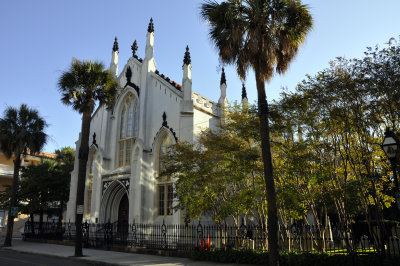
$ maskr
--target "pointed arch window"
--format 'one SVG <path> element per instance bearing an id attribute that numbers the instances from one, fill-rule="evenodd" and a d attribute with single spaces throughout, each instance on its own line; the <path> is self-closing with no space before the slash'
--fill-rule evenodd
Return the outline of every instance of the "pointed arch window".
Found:
<path id="1" fill-rule="evenodd" d="M 95 163 L 94 159 L 92 158 L 91 158 L 88 165 L 89 167 L 88 175 L 86 181 L 86 185 L 85 206 L 85 218 L 87 219 L 90 217 L 91 207 L 92 190 L 93 178 L 93 174 Z"/>
<path id="2" fill-rule="evenodd" d="M 131 155 L 132 147 L 136 137 L 137 131 L 137 100 L 133 94 L 129 94 L 124 101 L 122 105 L 121 110 L 119 129 L 118 155 L 118 159 L 117 163 L 119 167 L 125 166 L 130 164 Z"/>
<path id="3" fill-rule="evenodd" d="M 173 185 L 170 180 L 166 180 L 158 179 L 157 190 L 157 210 L 159 216 L 164 216 L 173 215 Z M 171 134 L 165 134 L 162 139 L 159 143 L 158 149 L 157 164 L 157 176 L 165 169 L 164 163 L 164 159 L 167 154 L 169 148 L 172 144 L 172 138 Z"/>

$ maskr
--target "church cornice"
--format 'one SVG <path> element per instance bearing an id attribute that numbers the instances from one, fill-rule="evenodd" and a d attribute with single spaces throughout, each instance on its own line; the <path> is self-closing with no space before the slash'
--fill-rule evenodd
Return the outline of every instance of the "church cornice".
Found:
<path id="1" fill-rule="evenodd" d="M 102 179 L 115 178 L 121 177 L 119 178 L 121 178 L 131 174 L 131 169 L 130 167 L 126 167 L 124 168 L 120 167 L 115 169 L 110 172 L 106 173 L 102 175 Z"/>
<path id="2" fill-rule="evenodd" d="M 194 109 L 198 110 L 209 115 L 214 117 L 219 118 L 219 116 L 206 110 L 202 109 L 202 108 L 195 105 L 194 106 L 193 105 Z"/>

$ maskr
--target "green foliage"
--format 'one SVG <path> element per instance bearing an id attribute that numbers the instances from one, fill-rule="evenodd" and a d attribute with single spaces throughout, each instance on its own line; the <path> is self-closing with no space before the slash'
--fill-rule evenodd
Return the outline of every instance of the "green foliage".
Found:
<path id="1" fill-rule="evenodd" d="M 80 61 L 74 58 L 69 71 L 64 71 L 58 81 L 58 86 L 62 96 L 62 102 L 67 105 L 72 105 L 74 109 L 80 113 L 83 113 L 88 111 L 91 113 L 94 108 L 95 101 L 99 101 L 102 104 L 106 104 L 109 108 L 113 105 L 118 87 L 117 83 L 108 70 L 105 70 L 104 66 L 101 62 L 93 61 Z"/>
<path id="2" fill-rule="evenodd" d="M 9 207 L 16 206 L 17 204 L 17 194 L 19 178 L 19 173 L 21 165 L 21 154 L 26 154 L 28 151 L 33 154 L 40 151 L 46 142 L 47 135 L 44 132 L 45 127 L 47 126 L 45 121 L 39 115 L 37 110 L 29 108 L 26 104 L 22 104 L 19 109 L 8 107 L 4 113 L 4 117 L 0 119 L 0 148 L 7 158 L 14 156 L 14 164 L 13 183 L 9 199 Z M 14 220 L 13 216 L 9 215 L 7 225 L 7 233 L 4 244 L 6 246 L 11 246 L 12 235 L 12 231 Z M 7 198 L 7 194 L 0 197 L 6 200 Z M 9 210 L 11 214 L 11 208 Z"/>
<path id="3" fill-rule="evenodd" d="M 55 162 L 48 160 L 44 160 L 38 165 L 30 165 L 22 169 L 22 173 L 21 177 L 19 193 L 18 194 L 18 198 L 21 208 L 22 213 L 29 214 L 34 213 L 38 213 L 41 211 L 45 212 L 50 211 L 52 206 L 48 204 L 53 200 L 52 189 L 54 189 L 53 185 L 53 181 L 55 172 Z"/>
<path id="4" fill-rule="evenodd" d="M 32 153 L 39 152 L 46 142 L 47 135 L 43 132 L 47 125 L 43 118 L 39 116 L 38 110 L 29 108 L 27 105 L 23 104 L 18 109 L 11 107 L 6 108 L 4 112 L 4 117 L 0 119 L 0 148 L 7 158 L 11 158 L 11 155 L 18 156 L 28 150 Z"/>
<path id="5" fill-rule="evenodd" d="M 10 185 L 3 185 L 4 189 L 5 190 L 0 191 L 0 206 L 5 209 L 5 208 L 9 208 L 11 194 L 12 192 L 12 186 Z"/>
<path id="6" fill-rule="evenodd" d="M 188 218 L 198 218 L 202 214 L 210 215 L 216 222 L 221 223 L 229 216 L 235 219 L 241 214 L 249 214 L 258 218 L 262 216 L 265 208 L 265 201 L 263 188 L 262 162 L 258 133 L 258 119 L 255 113 L 250 111 L 248 107 L 234 106 L 231 110 L 227 111 L 226 120 L 215 133 L 210 130 L 204 131 L 199 135 L 198 143 L 194 145 L 184 142 L 177 143 L 169 153 L 168 157 L 164 159 L 166 168 L 162 175 L 177 178 L 176 187 L 176 193 L 179 201 L 178 208 L 184 209 Z M 260 212 L 257 214 L 253 211 Z"/>
<path id="7" fill-rule="evenodd" d="M 314 77 L 309 76 L 299 84 L 295 93 L 283 93 L 281 99 L 271 107 L 271 138 L 273 162 L 280 218 L 283 224 L 291 224 L 295 219 L 307 223 L 306 215 L 313 215 L 316 230 L 311 233 L 318 239 L 326 235 L 326 225 L 331 221 L 339 224 L 353 234 L 353 225 L 359 218 L 367 221 L 366 232 L 377 248 L 382 247 L 381 239 L 373 228 L 373 220 L 382 228 L 385 219 L 393 219 L 394 197 L 394 183 L 391 179 L 391 168 L 380 146 L 386 126 L 399 125 L 400 97 L 391 97 L 397 95 L 400 76 L 392 71 L 400 62 L 400 46 L 392 40 L 385 49 L 368 50 L 365 58 L 348 60 L 340 57 L 329 66 Z M 179 143 L 168 158 L 170 166 L 165 174 L 177 178 L 176 189 L 179 205 L 190 218 L 199 217 L 201 213 L 208 214 L 218 222 L 222 222 L 226 217 L 244 214 L 257 218 L 260 223 L 266 212 L 265 199 L 263 192 L 263 173 L 260 146 L 260 135 L 257 128 L 258 118 L 252 107 L 248 109 L 235 106 L 227 114 L 226 121 L 217 132 L 208 131 L 201 133 L 197 144 Z M 327 250 L 323 243 L 315 243 L 316 248 L 321 251 Z M 290 237 L 291 231 L 280 231 Z"/>
<path id="8" fill-rule="evenodd" d="M 88 160 L 89 140 L 91 117 L 97 102 L 101 105 L 105 104 L 109 110 L 113 107 L 119 86 L 113 75 L 109 71 L 105 69 L 102 63 L 94 61 L 80 61 L 74 58 L 69 70 L 62 73 L 58 81 L 58 87 L 62 96 L 61 101 L 67 105 L 72 105 L 73 109 L 82 114 L 81 132 L 80 139 L 78 174 L 76 198 L 76 205 L 84 205 L 84 200 L 86 169 Z M 76 238 L 76 243 L 75 256 L 82 256 L 82 232 L 81 227 L 83 215 L 78 214 L 75 222 L 77 227 Z"/>
<path id="9" fill-rule="evenodd" d="M 257 75 L 261 76 L 264 82 L 272 77 L 275 71 L 280 74 L 285 72 L 288 67 L 289 63 L 295 56 L 307 33 L 312 28 L 312 18 L 306 6 L 302 5 L 300 1 L 290 0 L 269 1 L 249 0 L 244 1 L 232 0 L 228 0 L 220 3 L 216 1 L 207 1 L 201 5 L 201 16 L 208 22 L 209 28 L 209 35 L 218 50 L 220 57 L 224 63 L 233 64 L 237 67 L 237 71 L 239 76 L 244 79 L 247 71 L 250 67 L 254 69 Z"/>
<path id="10" fill-rule="evenodd" d="M 26 214 L 39 213 L 41 212 L 49 214 L 58 214 L 62 213 L 69 196 L 70 172 L 72 171 L 73 167 L 75 152 L 72 148 L 66 147 L 56 151 L 57 156 L 57 160 L 46 159 L 42 159 L 41 163 L 37 165 L 31 165 L 22 168 L 21 180 L 17 192 L 17 201 L 21 212 Z M 7 187 L 5 191 L 0 192 L 0 203 L 3 205 L 8 206 L 11 193 L 10 187 Z"/>
<path id="11" fill-rule="evenodd" d="M 313 76 L 309 76 L 299 84 L 295 93 L 283 93 L 281 99 L 274 107 L 272 112 L 273 152 L 281 217 L 287 220 L 300 218 L 300 213 L 312 212 L 317 226 L 326 224 L 326 218 L 328 214 L 349 229 L 357 216 L 363 215 L 369 224 L 375 219 L 383 223 L 383 211 L 394 203 L 393 193 L 394 183 L 390 178 L 391 170 L 380 146 L 386 126 L 399 126 L 400 100 L 398 86 L 400 82 L 398 72 L 400 60 L 400 46 L 392 39 L 384 49 L 368 49 L 363 59 L 349 59 L 339 58 L 330 63 L 330 67 Z M 370 233 L 376 245 L 380 239 L 369 227 Z M 324 234 L 322 225 L 319 233 Z"/>
<path id="12" fill-rule="evenodd" d="M 201 5 L 201 15 L 209 26 L 209 34 L 210 38 L 217 48 L 219 56 L 223 63 L 235 65 L 238 75 L 244 80 L 250 67 L 254 70 L 257 87 L 259 118 L 259 130 L 261 139 L 263 164 L 265 195 L 268 207 L 268 245 L 271 252 L 270 262 L 276 264 L 278 253 L 278 223 L 275 182 L 271 154 L 268 104 L 266 99 L 265 82 L 270 80 L 275 73 L 282 74 L 288 69 L 289 64 L 296 54 L 306 35 L 312 26 L 312 18 L 306 6 L 302 5 L 299 0 L 268 0 L 264 1 L 256 0 L 227 0 L 220 3 L 216 1 L 210 0 Z"/>

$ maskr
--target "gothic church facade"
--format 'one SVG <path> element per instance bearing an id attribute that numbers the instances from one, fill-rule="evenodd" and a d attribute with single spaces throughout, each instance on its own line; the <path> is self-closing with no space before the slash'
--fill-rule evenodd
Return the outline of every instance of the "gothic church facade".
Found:
<path id="1" fill-rule="evenodd" d="M 184 55 L 182 85 L 171 80 L 157 70 L 154 56 L 154 26 L 151 19 L 147 31 L 145 58 L 141 60 L 136 54 L 137 47 L 136 40 L 132 46 L 132 55 L 118 76 L 118 44 L 116 38 L 113 46 L 110 70 L 119 83 L 121 88 L 112 110 L 107 110 L 106 106 L 99 106 L 92 116 L 91 125 L 91 144 L 87 169 L 84 210 L 84 220 L 94 222 L 162 223 L 179 224 L 183 222 L 183 213 L 172 208 L 175 204 L 173 196 L 174 180 L 156 178 L 160 170 L 160 156 L 166 153 L 167 148 L 178 140 L 193 143 L 198 133 L 205 128 L 215 129 L 219 125 L 223 112 L 223 107 L 227 105 L 225 73 L 222 72 L 220 87 L 221 93 L 218 102 L 214 102 L 192 91 L 191 62 L 188 46 Z M 78 168 L 78 160 L 76 156 L 74 169 L 71 175 L 70 196 L 67 206 L 66 221 L 75 221 Z M 76 150 L 79 150 L 80 140 L 76 144 Z"/>

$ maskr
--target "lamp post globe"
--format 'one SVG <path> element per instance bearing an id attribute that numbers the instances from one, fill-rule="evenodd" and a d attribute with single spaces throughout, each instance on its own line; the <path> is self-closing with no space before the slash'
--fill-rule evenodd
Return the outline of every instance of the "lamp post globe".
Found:
<path id="1" fill-rule="evenodd" d="M 394 163 L 396 164 L 397 162 L 396 161 L 397 155 L 400 149 L 400 144 L 396 136 L 393 131 L 388 128 L 386 130 L 384 139 L 382 145 L 381 145 L 383 150 L 388 158 L 392 164 Z"/>
<path id="2" fill-rule="evenodd" d="M 400 196 L 399 185 L 397 177 L 397 162 L 398 156 L 400 152 L 400 143 L 395 133 L 389 128 L 387 128 L 385 132 L 385 136 L 383 141 L 381 145 L 382 148 L 389 160 L 391 164 L 393 173 L 393 177 L 395 184 L 396 191 L 395 192 L 395 197 L 398 209 L 399 211 L 400 209 Z"/>

